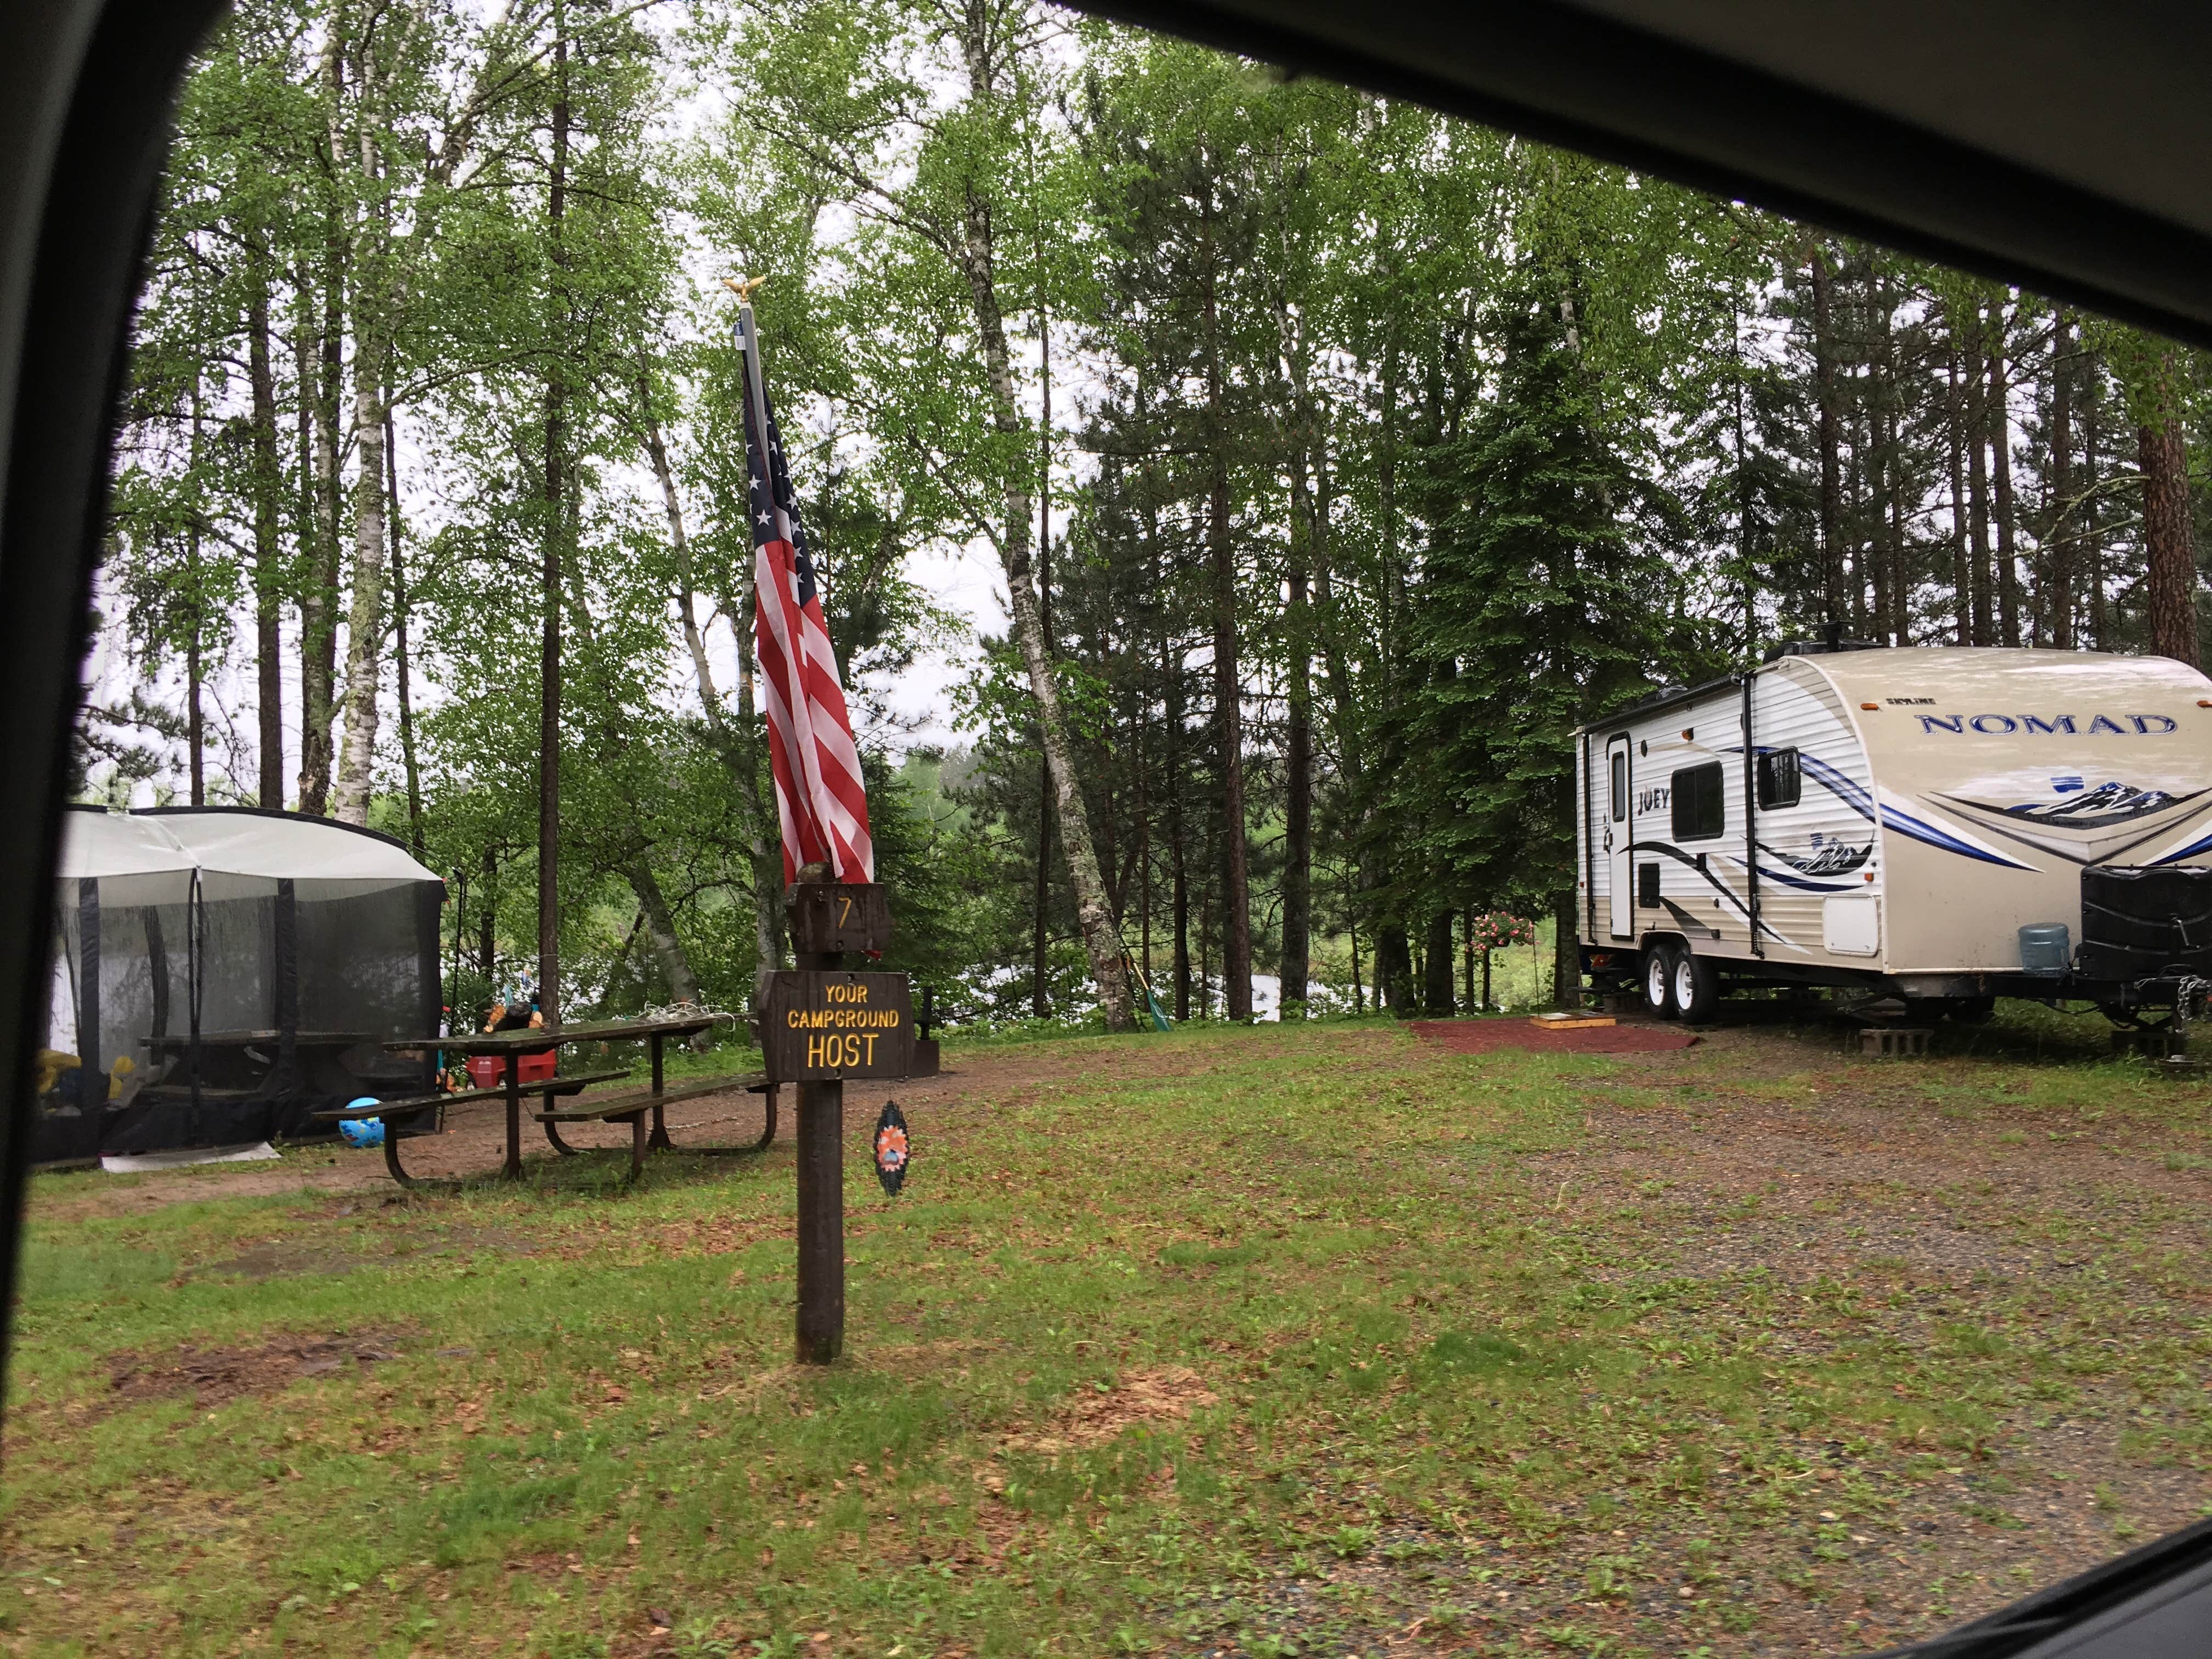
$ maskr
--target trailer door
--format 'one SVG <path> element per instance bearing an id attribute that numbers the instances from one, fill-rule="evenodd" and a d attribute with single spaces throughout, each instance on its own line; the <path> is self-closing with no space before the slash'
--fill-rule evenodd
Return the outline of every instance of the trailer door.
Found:
<path id="1" fill-rule="evenodd" d="M 1632 939 L 1636 933 L 1632 881 L 1630 739 L 1624 734 L 1609 738 L 1604 793 L 1605 824 L 1602 841 L 1607 858 L 1610 932 L 1614 939 Z"/>

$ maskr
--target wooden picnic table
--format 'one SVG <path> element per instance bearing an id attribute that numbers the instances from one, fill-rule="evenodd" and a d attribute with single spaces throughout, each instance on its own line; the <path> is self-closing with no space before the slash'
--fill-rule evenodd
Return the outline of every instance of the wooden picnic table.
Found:
<path id="1" fill-rule="evenodd" d="M 447 1097 L 452 1102 L 501 1094 L 506 1105 L 506 1147 L 502 1176 L 517 1179 L 521 1174 L 521 1098 L 526 1094 L 544 1096 L 544 1109 L 534 1114 L 554 1151 L 566 1157 L 577 1152 L 560 1139 L 558 1124 L 589 1121 L 629 1122 L 633 1128 L 633 1175 L 649 1150 L 676 1150 L 665 1129 L 665 1108 L 682 1100 L 744 1086 L 765 1097 L 766 1124 L 760 1139 L 746 1146 L 685 1148 L 697 1153 L 722 1154 L 758 1152 L 771 1143 L 776 1130 L 776 1087 L 760 1076 L 727 1075 L 670 1089 L 665 1085 L 665 1041 L 708 1030 L 717 1016 L 702 1013 L 649 1019 L 617 1019 L 390 1042 L 384 1047 L 395 1050 L 434 1047 L 460 1055 L 505 1058 L 501 1087 Z M 650 1090 L 586 1100 L 579 1093 L 582 1082 L 608 1080 L 627 1075 L 622 1072 L 525 1083 L 519 1078 L 518 1057 L 574 1044 L 641 1040 L 650 1045 Z M 405 1185 L 391 1152 L 391 1126 L 387 1123 L 387 1163 Z M 556 1108 L 553 1096 L 579 1094 L 574 1104 Z M 421 1109 L 419 1101 L 394 1109 Z"/>
<path id="2" fill-rule="evenodd" d="M 202 1054 L 202 1095 L 213 1098 L 252 1099 L 306 1085 L 330 1095 L 358 1087 L 359 1080 L 338 1060 L 344 1052 L 372 1040 L 372 1032 L 297 1030 L 290 1035 L 295 1074 L 279 1078 L 276 1052 L 286 1035 L 277 1028 L 202 1031 L 196 1039 Z M 167 1032 L 137 1040 L 152 1052 L 149 1065 L 158 1066 L 146 1085 L 149 1093 L 185 1093 L 190 1084 L 170 1082 L 171 1074 L 185 1063 L 195 1040 L 189 1032 Z"/>

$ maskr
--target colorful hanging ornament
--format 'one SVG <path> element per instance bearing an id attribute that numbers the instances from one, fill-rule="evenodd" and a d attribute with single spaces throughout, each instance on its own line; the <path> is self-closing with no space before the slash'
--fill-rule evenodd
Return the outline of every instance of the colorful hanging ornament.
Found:
<path id="1" fill-rule="evenodd" d="M 878 1119 L 873 1142 L 874 1161 L 878 1179 L 887 1194 L 896 1195 L 901 1189 L 910 1161 L 911 1152 L 907 1122 L 896 1102 L 887 1101 Z"/>

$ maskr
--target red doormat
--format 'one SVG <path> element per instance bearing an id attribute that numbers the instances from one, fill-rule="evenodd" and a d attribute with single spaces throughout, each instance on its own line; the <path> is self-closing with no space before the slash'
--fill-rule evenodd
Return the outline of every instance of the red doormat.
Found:
<path id="1" fill-rule="evenodd" d="M 1411 1022 L 1411 1030 L 1418 1036 L 1458 1053 L 1482 1053 L 1507 1048 L 1539 1051 L 1604 1054 L 1668 1051 L 1686 1048 L 1699 1040 L 1694 1032 L 1644 1024 L 1562 1030 L 1536 1028 L 1524 1016 L 1484 1019 Z"/>

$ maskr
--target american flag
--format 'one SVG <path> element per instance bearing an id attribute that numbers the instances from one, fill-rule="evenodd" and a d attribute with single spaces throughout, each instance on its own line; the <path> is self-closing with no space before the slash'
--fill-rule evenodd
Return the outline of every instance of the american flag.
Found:
<path id="1" fill-rule="evenodd" d="M 745 428 L 757 593 L 757 650 L 781 830 L 785 881 L 789 885 L 803 866 L 825 862 L 839 881 L 865 883 L 873 880 L 873 852 L 861 769 L 778 431 L 767 397 L 752 308 L 740 307 L 737 335 L 746 380 Z"/>

